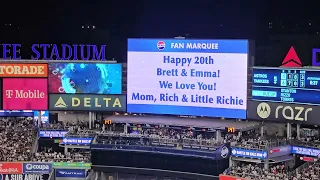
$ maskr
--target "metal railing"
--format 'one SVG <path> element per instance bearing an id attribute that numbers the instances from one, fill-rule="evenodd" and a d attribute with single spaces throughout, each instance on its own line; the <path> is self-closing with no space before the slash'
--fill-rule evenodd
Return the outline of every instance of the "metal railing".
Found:
<path id="1" fill-rule="evenodd" d="M 297 171 L 299 172 L 300 171 L 303 169 L 308 168 L 311 164 L 312 166 L 313 162 L 307 162 L 305 163 L 293 170 L 294 171 L 289 172 L 289 176 L 292 177 L 294 177 L 295 176 Z"/>
<path id="2" fill-rule="evenodd" d="M 93 169 L 99 168 L 99 169 L 103 170 L 101 171 L 93 170 L 97 173 L 101 172 L 100 177 L 99 179 L 104 180 L 121 180 L 119 179 L 126 180 L 134 180 L 132 179 L 139 180 L 164 180 L 168 179 L 173 180 L 183 180 L 187 179 L 194 180 L 219 180 L 219 178 L 220 177 L 211 175 L 195 173 L 176 171 L 158 169 L 142 168 L 131 167 L 115 166 L 105 166 L 95 165 L 94 164 Z M 102 172 L 105 170 L 106 170 L 106 172 Z M 117 171 L 112 171 L 115 170 Z M 134 172 L 136 173 L 131 173 Z"/>
<path id="3" fill-rule="evenodd" d="M 271 148 L 283 146 L 292 144 L 293 140 L 279 140 L 281 141 L 273 140 L 260 140 L 260 142 L 246 142 L 246 144 L 239 144 L 239 143 L 232 147 L 234 147 L 244 149 L 257 150 L 261 151 L 262 150 L 267 150 Z M 251 146 L 253 147 L 250 147 Z"/>

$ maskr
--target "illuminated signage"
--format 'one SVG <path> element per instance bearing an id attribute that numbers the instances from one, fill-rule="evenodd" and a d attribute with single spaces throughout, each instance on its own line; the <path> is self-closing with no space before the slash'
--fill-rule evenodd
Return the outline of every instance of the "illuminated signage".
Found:
<path id="1" fill-rule="evenodd" d="M 319 63 L 320 60 L 320 56 L 319 58 L 320 54 L 320 48 L 315 48 L 313 49 L 312 50 L 312 66 L 320 66 L 320 61 Z"/>
<path id="2" fill-rule="evenodd" d="M 48 75 L 48 65 L 46 64 L 0 64 L 0 77 L 47 77 Z"/>
<path id="3" fill-rule="evenodd" d="M 65 137 L 64 139 L 63 137 L 62 144 L 73 145 L 89 145 L 91 143 L 92 139 L 93 138 L 79 138 Z"/>
<path id="4" fill-rule="evenodd" d="M 2 91 L 3 95 L 3 109 L 6 110 L 47 110 L 48 106 L 47 82 L 47 78 L 3 78 L 3 87 Z"/>
<path id="5" fill-rule="evenodd" d="M 122 64 L 89 63 L 49 63 L 49 72 L 48 76 L 49 86 L 49 93 L 54 94 L 62 93 L 71 94 L 122 94 Z"/>
<path id="6" fill-rule="evenodd" d="M 112 124 L 112 120 L 106 120 L 105 118 L 104 123 L 106 125 L 111 125 Z"/>
<path id="7" fill-rule="evenodd" d="M 66 133 L 67 135 L 68 131 L 51 130 L 40 130 L 39 133 L 39 137 L 46 137 L 55 138 L 64 137 Z"/>
<path id="8" fill-rule="evenodd" d="M 70 45 L 66 44 L 56 45 L 58 44 L 34 44 L 29 48 L 31 51 L 31 59 L 34 60 L 79 60 L 77 59 L 84 60 L 106 60 L 105 53 L 106 45 L 102 45 L 98 46 L 99 45 L 79 44 L 74 44 Z M 0 44 L 0 59 L 7 59 L 18 60 L 22 59 L 21 55 L 22 45 L 20 44 Z"/>
<path id="9" fill-rule="evenodd" d="M 128 112 L 135 113 L 140 113 L 182 115 L 233 118 L 246 119 L 247 80 L 248 76 L 248 53 L 249 42 L 246 40 L 203 40 L 169 39 L 163 40 L 157 39 L 128 39 L 128 62 L 127 93 L 128 101 L 127 106 Z M 226 83 L 233 79 L 232 83 Z"/>
<path id="10" fill-rule="evenodd" d="M 226 127 L 225 129 L 227 133 L 231 133 L 232 134 L 236 132 L 236 129 L 233 127 Z"/>
<path id="11" fill-rule="evenodd" d="M 320 111 L 320 107 L 318 106 L 313 106 L 300 104 L 278 103 L 269 102 L 253 101 L 249 100 L 248 103 L 248 113 L 247 115 L 248 119 L 252 119 L 264 121 L 271 121 L 286 122 L 293 121 L 296 123 L 300 123 L 312 125 L 320 125 L 318 119 L 318 115 Z"/>
<path id="12" fill-rule="evenodd" d="M 307 69 L 303 68 L 299 69 L 287 68 L 279 68 L 253 67 L 252 78 L 252 100 L 263 101 L 283 102 L 290 103 L 313 104 L 318 105 L 320 102 L 319 98 L 313 98 L 317 97 L 320 89 L 320 69 Z"/>
<path id="13" fill-rule="evenodd" d="M 302 64 L 293 46 L 289 49 L 289 51 L 283 61 L 281 67 L 302 67 Z"/>
<path id="14" fill-rule="evenodd" d="M 60 162 L 53 162 L 53 164 L 52 164 L 54 168 L 58 169 L 59 168 L 70 168 L 85 169 L 90 169 L 91 167 L 91 163 L 76 163 Z"/>
<path id="15" fill-rule="evenodd" d="M 266 151 L 251 150 L 247 149 L 233 148 L 232 149 L 231 154 L 233 155 L 231 156 L 242 157 L 249 158 L 262 159 L 266 159 L 268 154 Z"/>
<path id="16" fill-rule="evenodd" d="M 59 110 L 66 111 L 64 110 L 95 111 L 104 111 L 125 112 L 126 110 L 126 95 L 97 95 L 89 94 L 91 95 L 85 94 L 49 94 L 49 109 L 52 110 Z"/>
<path id="17" fill-rule="evenodd" d="M 297 146 L 293 146 L 292 149 L 292 154 L 306 155 L 307 156 L 319 157 L 320 153 L 320 149 L 310 148 Z"/>

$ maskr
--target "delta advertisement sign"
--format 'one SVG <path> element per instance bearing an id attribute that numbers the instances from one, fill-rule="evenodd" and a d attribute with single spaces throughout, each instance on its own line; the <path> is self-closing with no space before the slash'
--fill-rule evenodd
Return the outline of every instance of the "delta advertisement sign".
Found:
<path id="1" fill-rule="evenodd" d="M 311 66 L 320 66 L 320 48 L 312 48 L 312 51 L 308 50 L 308 53 L 303 52 L 298 54 L 296 50 L 292 45 L 288 52 L 281 65 L 281 67 L 303 67 L 303 65 L 302 61 L 305 60 L 310 60 L 309 58 L 306 58 L 300 59 L 299 56 L 304 57 L 304 54 L 308 54 L 308 56 L 306 57 L 310 57 L 311 54 Z M 308 62 L 307 64 L 309 64 Z"/>
<path id="2" fill-rule="evenodd" d="M 24 110 L 26 109 L 31 110 L 48 110 L 48 100 L 47 79 L 45 78 L 3 78 L 3 89 L 2 93 L 3 99 L 3 110 Z"/>

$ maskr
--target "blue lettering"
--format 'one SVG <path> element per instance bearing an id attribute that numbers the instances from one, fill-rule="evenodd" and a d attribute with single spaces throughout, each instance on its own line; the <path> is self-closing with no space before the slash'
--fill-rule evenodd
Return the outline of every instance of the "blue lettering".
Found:
<path id="1" fill-rule="evenodd" d="M 13 58 L 14 60 L 18 60 L 21 59 L 21 56 L 17 57 L 18 52 L 20 55 L 20 52 L 21 44 L 12 44 L 13 48 Z M 18 48 L 20 49 L 17 49 Z"/>
<path id="2" fill-rule="evenodd" d="M 90 56 L 90 45 L 86 45 L 80 44 L 80 55 L 81 53 L 80 57 L 81 55 L 81 60 L 89 60 Z M 88 47 L 86 48 L 87 50 L 87 54 L 86 52 L 87 56 L 86 58 L 85 56 L 85 47 Z"/>
<path id="3" fill-rule="evenodd" d="M 39 48 L 39 45 L 37 44 L 33 44 L 31 48 L 33 53 L 37 54 L 35 55 L 37 56 L 32 56 L 30 57 L 34 60 L 38 60 L 40 58 L 40 54 L 38 50 L 35 48 Z"/>
<path id="4" fill-rule="evenodd" d="M 50 46 L 50 44 L 40 44 L 40 48 L 44 49 L 43 50 L 43 58 L 44 60 L 48 60 L 47 55 L 47 48 L 51 47 Z"/>
<path id="5" fill-rule="evenodd" d="M 60 60 L 59 52 L 56 44 L 53 44 L 53 49 L 52 47 L 50 59 L 55 59 Z M 56 58 L 54 58 L 55 55 Z"/>
<path id="6" fill-rule="evenodd" d="M 215 78 L 218 77 L 219 79 L 220 75 L 220 70 L 216 71 L 200 71 L 193 69 L 191 69 L 190 72 L 190 76 L 193 77 L 211 77 Z"/>
<path id="7" fill-rule="evenodd" d="M 74 58 L 72 59 L 77 60 L 78 59 L 77 56 L 78 55 L 77 52 L 78 54 L 77 49 L 78 45 L 76 44 L 75 44 L 73 46 L 73 52 Z"/>
<path id="8" fill-rule="evenodd" d="M 216 83 L 214 83 L 214 85 L 209 84 L 205 84 L 202 82 L 198 82 L 199 90 L 216 90 Z"/>
<path id="9" fill-rule="evenodd" d="M 132 100 L 139 100 L 137 101 L 142 100 L 151 101 L 155 101 L 155 99 L 153 95 L 146 95 L 138 93 L 132 93 Z"/>
<path id="10" fill-rule="evenodd" d="M 173 84 L 168 82 L 169 81 L 159 81 L 160 87 L 161 88 L 167 88 L 172 89 Z"/>
<path id="11" fill-rule="evenodd" d="M 181 63 L 181 66 L 189 66 L 192 60 L 192 58 L 179 58 L 179 57 L 177 58 L 168 56 L 164 56 L 163 59 L 163 63 L 171 63 L 177 65 L 175 66 L 179 66 Z"/>
<path id="12" fill-rule="evenodd" d="M 243 99 L 238 99 L 240 98 L 236 97 L 235 98 L 231 96 L 229 97 L 221 96 L 217 96 L 217 104 L 221 104 L 236 105 L 243 105 L 243 101 L 244 103 Z"/>
<path id="13" fill-rule="evenodd" d="M 178 102 L 179 100 L 178 96 L 174 93 L 173 95 L 169 95 L 168 93 L 162 94 L 161 92 L 160 97 L 160 101 L 163 101 L 168 102 L 166 101 L 173 102 Z"/>
<path id="14" fill-rule="evenodd" d="M 69 60 L 71 58 L 72 54 L 72 50 L 71 46 L 66 44 L 62 44 L 62 52 L 61 59 L 64 60 Z M 68 52 L 67 51 L 68 48 Z M 68 57 L 67 55 L 68 54 Z"/>
<path id="15" fill-rule="evenodd" d="M 180 83 L 179 85 L 179 82 L 176 82 L 176 89 L 195 89 L 195 85 L 194 84 L 190 84 Z"/>
<path id="16" fill-rule="evenodd" d="M 10 52 L 10 50 L 11 44 L 2 44 L 3 46 L 3 59 L 11 59 Z M 9 54 L 8 56 L 6 55 Z"/>
<path id="17" fill-rule="evenodd" d="M 157 76 L 178 76 L 178 69 L 164 70 L 160 68 L 157 68 Z"/>
<path id="18" fill-rule="evenodd" d="M 214 103 L 214 99 L 213 98 L 208 96 L 209 95 L 191 95 L 191 102 L 196 103 Z"/>
<path id="19" fill-rule="evenodd" d="M 96 45 L 92 45 L 93 49 L 93 58 L 91 59 L 96 60 L 94 59 L 101 60 L 105 60 L 105 49 L 106 45 L 102 45 L 100 49 L 100 52 L 99 52 L 97 47 Z"/>

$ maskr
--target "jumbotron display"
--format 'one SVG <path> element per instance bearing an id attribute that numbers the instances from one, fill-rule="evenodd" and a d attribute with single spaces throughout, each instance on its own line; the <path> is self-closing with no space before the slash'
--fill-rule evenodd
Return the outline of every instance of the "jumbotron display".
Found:
<path id="1" fill-rule="evenodd" d="M 239 118 L 246 118 L 247 80 L 248 44 L 247 40 L 184 40 L 178 39 L 162 40 L 156 39 L 128 39 L 128 69 L 127 92 L 127 111 L 134 113 L 173 114 L 186 115 L 214 117 Z"/>
<path id="2" fill-rule="evenodd" d="M 122 64 L 114 64 L 92 63 L 49 63 L 49 73 L 48 77 L 49 81 L 49 93 L 57 93 L 78 94 L 82 93 L 89 94 L 122 94 Z"/>
<path id="3" fill-rule="evenodd" d="M 307 104 L 311 104 L 320 105 L 320 70 L 306 69 L 279 68 L 266 68 L 254 67 L 253 70 L 252 95 L 252 100 L 268 101 L 279 102 L 294 103 Z"/>

